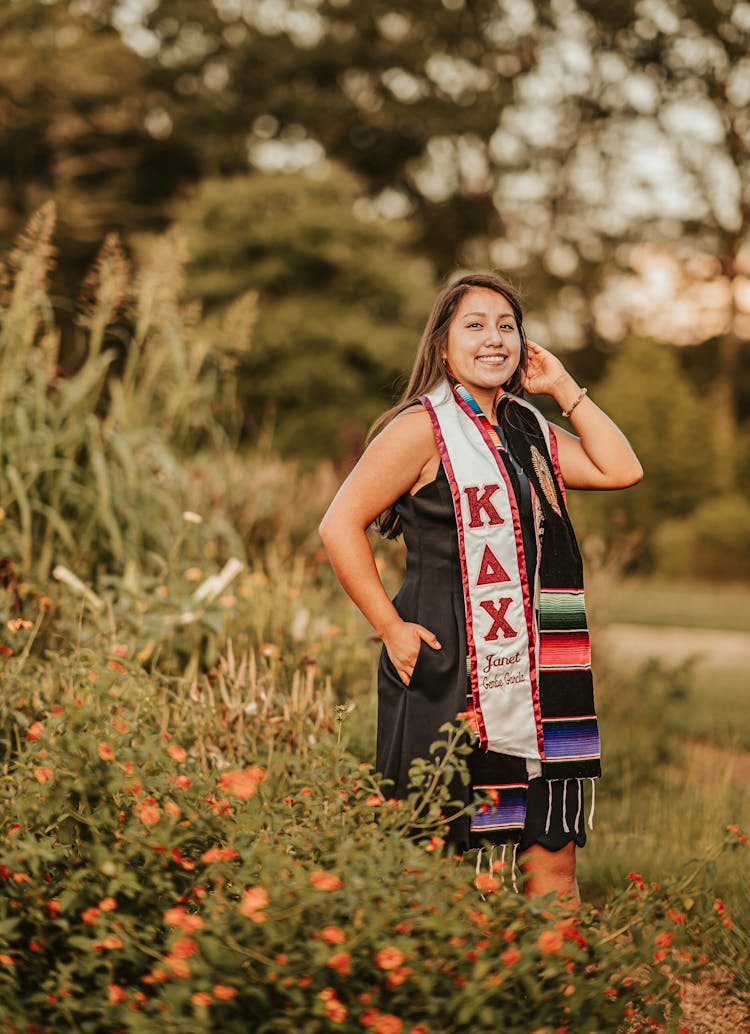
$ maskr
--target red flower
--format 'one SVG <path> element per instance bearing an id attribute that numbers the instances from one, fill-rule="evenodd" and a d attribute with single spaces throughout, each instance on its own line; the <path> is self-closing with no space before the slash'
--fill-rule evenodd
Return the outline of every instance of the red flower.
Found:
<path id="1" fill-rule="evenodd" d="M 209 1006 L 213 1003 L 213 999 L 211 995 L 205 992 L 196 992 L 191 995 L 190 1000 L 193 1005 L 203 1007 Z"/>
<path id="2" fill-rule="evenodd" d="M 342 944 L 346 942 L 347 936 L 344 930 L 337 926 L 330 925 L 323 928 L 321 935 L 324 941 L 329 944 Z"/>
<path id="3" fill-rule="evenodd" d="M 511 947 L 502 952 L 500 957 L 503 965 L 508 966 L 512 965 L 520 960 L 522 956 L 520 951 L 517 948 Z"/>
<path id="4" fill-rule="evenodd" d="M 108 1000 L 110 1005 L 118 1004 L 126 1000 L 126 993 L 120 985 L 114 984 L 109 984 L 107 988 L 108 992 Z"/>
<path id="5" fill-rule="evenodd" d="M 99 908 L 102 912 L 106 912 L 116 910 L 118 906 L 116 899 L 112 897 L 104 897 L 99 903 Z"/>
<path id="6" fill-rule="evenodd" d="M 342 975 L 348 975 L 351 971 L 351 954 L 346 951 L 340 951 L 331 956 L 327 961 L 327 965 Z"/>
<path id="7" fill-rule="evenodd" d="M 172 744 L 167 747 L 167 754 L 174 760 L 178 762 L 184 762 L 187 758 L 187 752 L 184 747 L 178 744 Z"/>
<path id="8" fill-rule="evenodd" d="M 35 721 L 29 727 L 26 734 L 26 739 L 33 742 L 39 739 L 44 732 L 44 726 L 41 722 Z"/>
<path id="9" fill-rule="evenodd" d="M 99 915 L 99 909 L 95 907 L 89 907 L 83 911 L 81 918 L 84 923 L 90 925 L 95 922 Z"/>

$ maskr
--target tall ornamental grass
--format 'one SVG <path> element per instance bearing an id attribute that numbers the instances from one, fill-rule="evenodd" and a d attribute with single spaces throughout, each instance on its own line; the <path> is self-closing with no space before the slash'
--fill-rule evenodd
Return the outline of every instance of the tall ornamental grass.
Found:
<path id="1" fill-rule="evenodd" d="M 95 581 L 102 572 L 122 572 L 128 565 L 149 570 L 167 556 L 185 507 L 187 480 L 182 460 L 201 445 L 227 445 L 234 439 L 238 418 L 234 366 L 248 346 L 255 315 L 255 295 L 247 294 L 234 303 L 221 320 L 202 321 L 199 306 L 180 303 L 184 250 L 180 239 L 169 235 L 157 241 L 139 269 L 131 269 L 115 236 L 108 238 L 83 286 L 63 351 L 62 332 L 47 284 L 53 260 L 54 206 L 49 202 L 34 216 L 2 268 L 0 299 L 0 499 L 3 510 L 0 525 L 0 551 L 14 560 L 25 577 L 43 585 L 56 563 L 68 564 L 78 575 Z"/>

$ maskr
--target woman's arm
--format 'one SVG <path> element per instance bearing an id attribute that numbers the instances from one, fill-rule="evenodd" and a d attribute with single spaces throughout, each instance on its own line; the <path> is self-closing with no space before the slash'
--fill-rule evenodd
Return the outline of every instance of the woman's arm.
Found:
<path id="1" fill-rule="evenodd" d="M 380 636 L 402 681 L 408 686 L 422 639 L 437 650 L 441 645 L 432 632 L 420 625 L 403 621 L 390 601 L 378 573 L 366 531 L 377 516 L 420 481 L 426 469 L 433 466 L 437 450 L 429 417 L 422 407 L 413 407 L 400 414 L 374 439 L 337 493 L 322 521 L 319 530 L 332 565 L 341 585 Z"/>
<path id="2" fill-rule="evenodd" d="M 615 489 L 624 488 L 639 482 L 643 475 L 642 467 L 625 436 L 615 424 L 588 396 L 584 395 L 573 408 L 569 418 L 578 435 L 572 434 L 556 425 L 552 425 L 557 439 L 559 463 L 565 486 L 576 489 Z M 530 394 L 548 394 L 553 397 L 563 412 L 567 412 L 580 396 L 581 389 L 556 356 L 532 342 L 528 342 L 529 363 L 523 386 Z"/>

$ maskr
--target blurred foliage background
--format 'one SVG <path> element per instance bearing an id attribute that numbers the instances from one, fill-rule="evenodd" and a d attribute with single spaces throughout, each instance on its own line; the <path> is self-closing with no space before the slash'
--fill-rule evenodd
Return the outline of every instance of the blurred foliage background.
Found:
<path id="1" fill-rule="evenodd" d="M 403 0 L 363 4 L 335 0 L 12 0 L 0 8 L 0 246 L 8 251 L 33 213 L 54 200 L 58 219 L 48 298 L 56 334 L 55 376 L 64 383 L 88 361 L 80 330 L 91 294 L 80 290 L 104 240 L 141 268 L 172 270 L 170 290 L 186 327 L 203 329 L 207 363 L 238 368 L 237 397 L 217 401 L 224 443 L 234 449 L 262 441 L 311 470 L 325 456 L 349 464 L 372 418 L 390 404 L 404 382 L 432 295 L 445 278 L 467 267 L 499 268 L 523 288 L 529 334 L 556 350 L 630 435 L 644 461 L 646 480 L 631 492 L 576 501 L 582 532 L 628 543 L 632 566 L 672 574 L 747 576 L 750 505 L 747 471 L 750 454 L 750 3 L 721 0 L 623 0 L 606 6 L 583 0 Z M 133 309 L 121 305 L 101 329 L 112 372 L 124 369 L 145 333 Z M 193 410 L 175 351 L 174 370 L 161 384 L 183 400 L 156 411 L 153 422 L 174 438 L 177 409 L 185 426 L 206 421 Z M 233 350 L 230 307 L 253 292 L 258 306 L 251 346 Z M 24 343 L 41 357 L 42 327 Z M 205 444 L 194 426 L 188 452 Z"/>

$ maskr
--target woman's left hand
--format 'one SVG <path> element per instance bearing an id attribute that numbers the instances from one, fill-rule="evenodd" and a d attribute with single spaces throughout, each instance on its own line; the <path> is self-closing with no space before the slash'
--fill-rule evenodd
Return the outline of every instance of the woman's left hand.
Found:
<path id="1" fill-rule="evenodd" d="M 522 388 L 533 395 L 546 394 L 553 394 L 555 382 L 568 375 L 560 359 L 541 346 L 527 339 L 527 346 L 528 362 L 526 371 L 523 377 Z"/>

